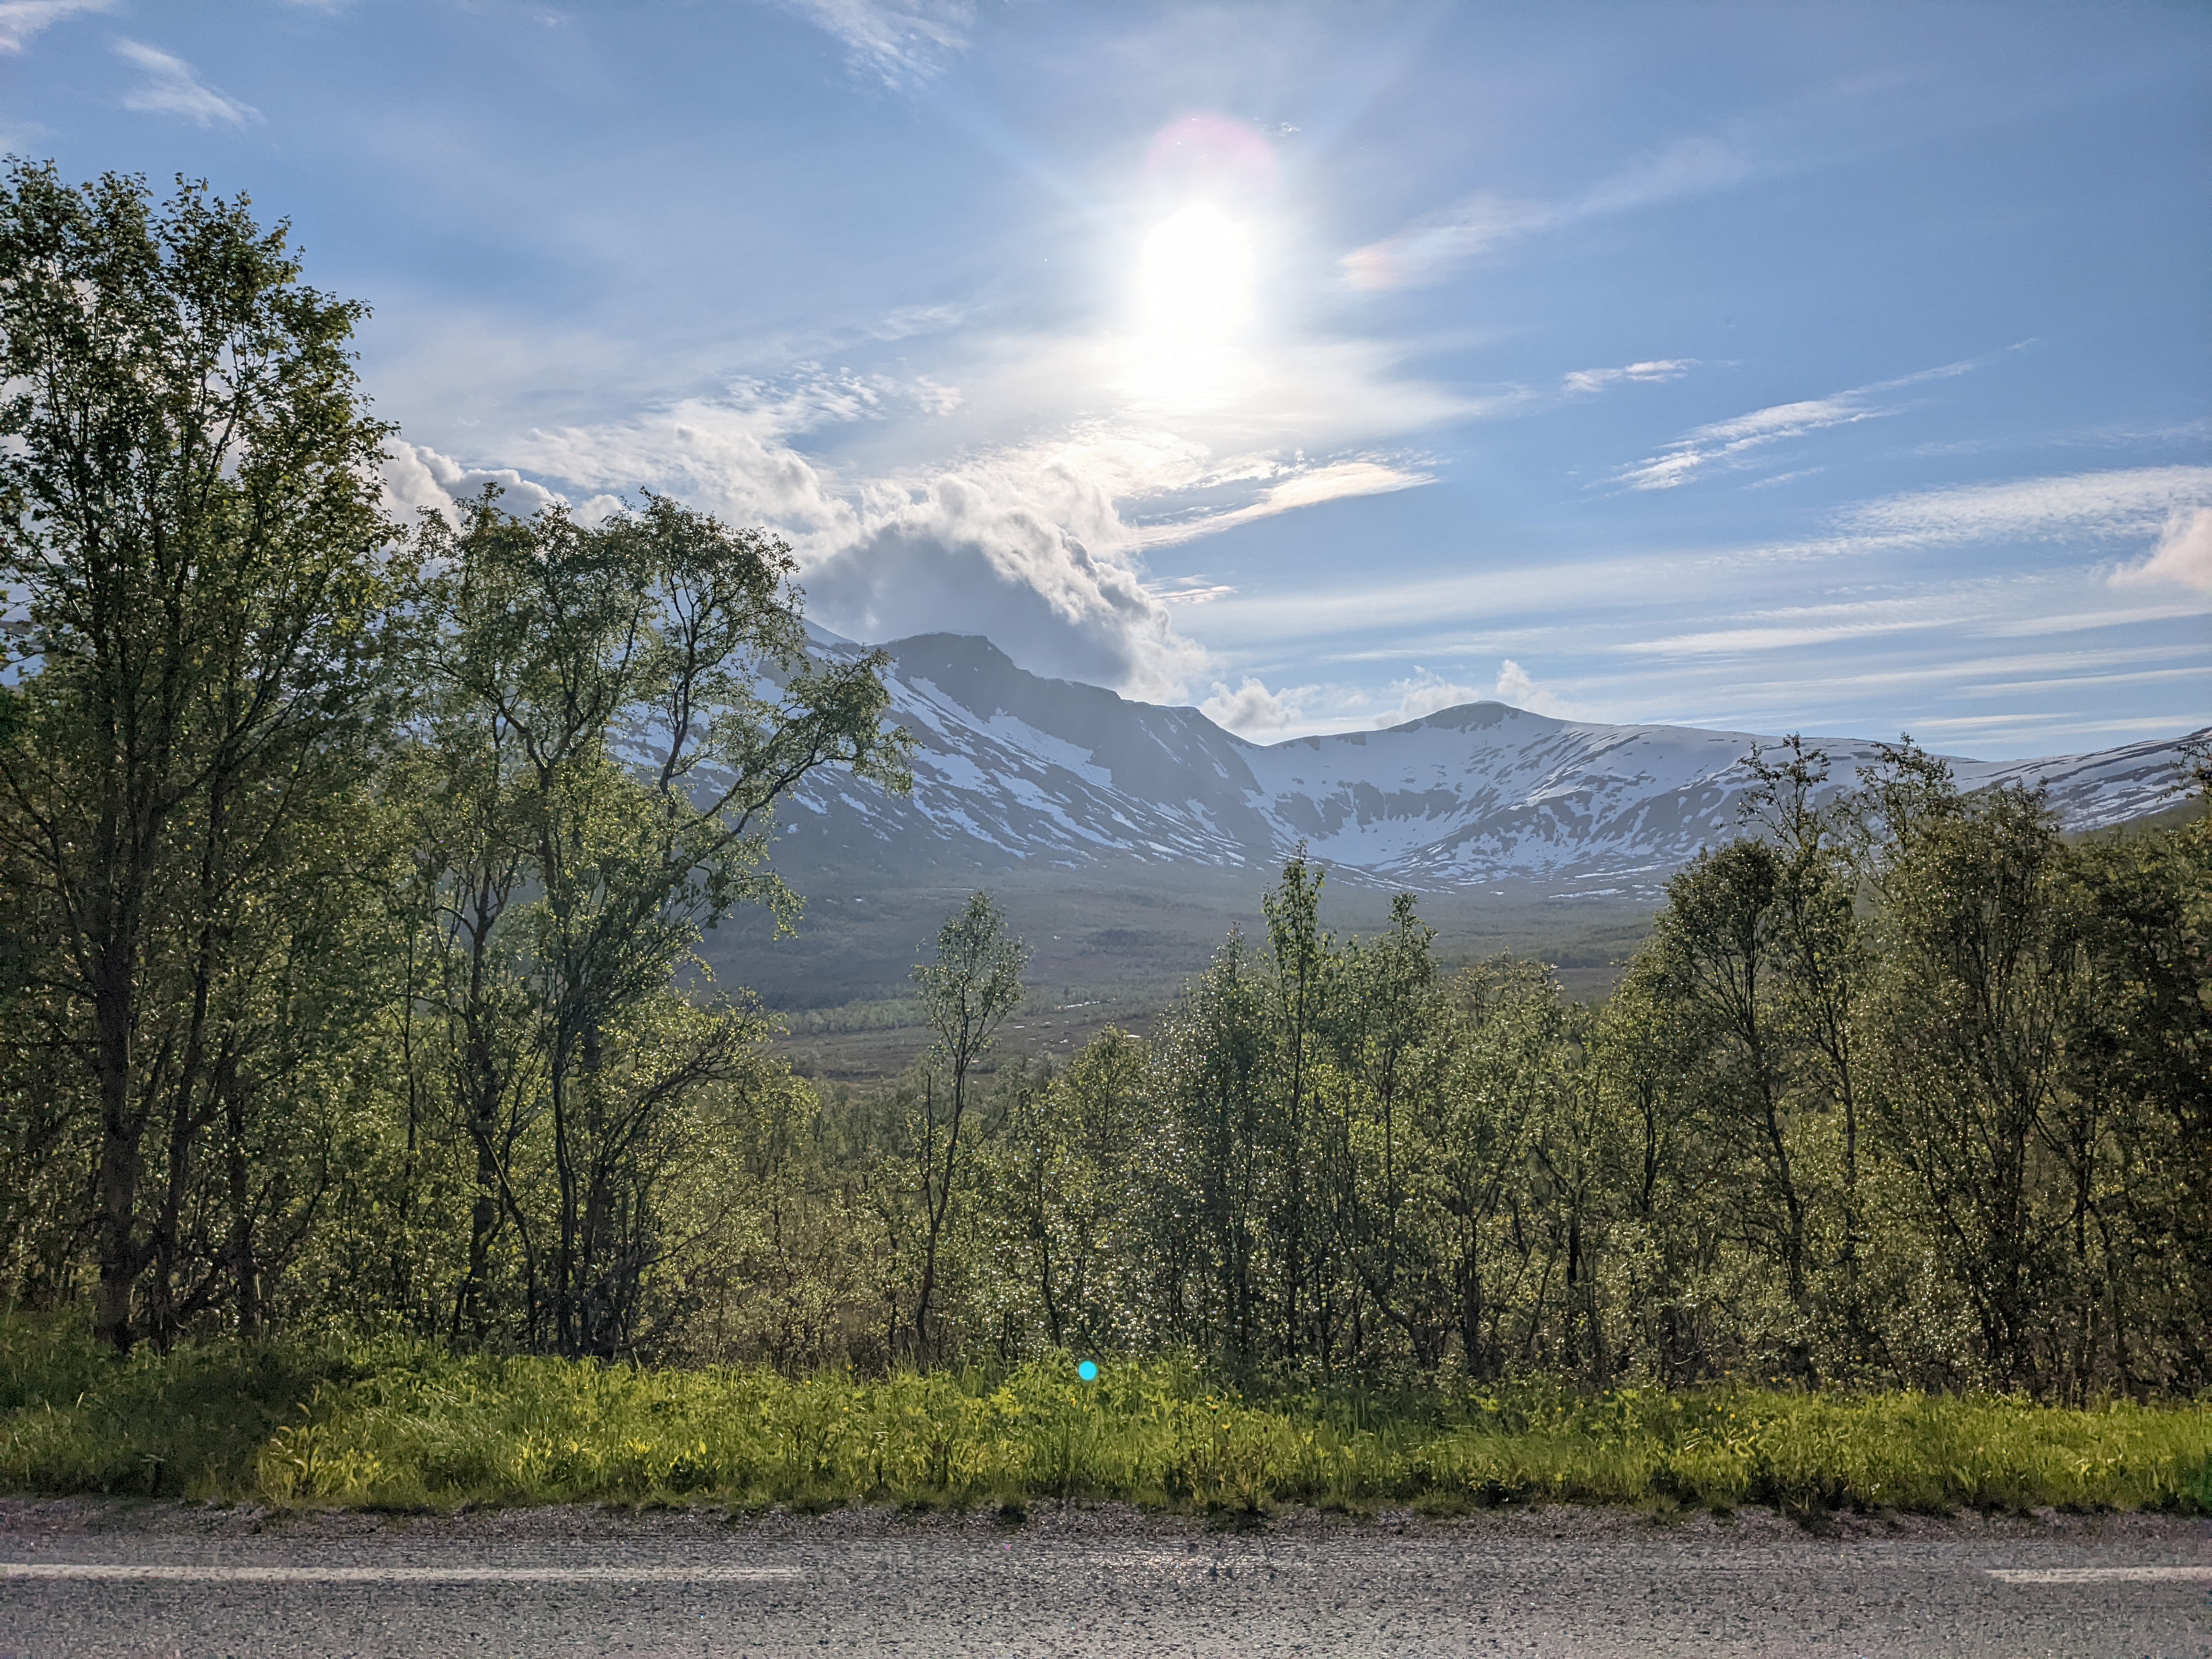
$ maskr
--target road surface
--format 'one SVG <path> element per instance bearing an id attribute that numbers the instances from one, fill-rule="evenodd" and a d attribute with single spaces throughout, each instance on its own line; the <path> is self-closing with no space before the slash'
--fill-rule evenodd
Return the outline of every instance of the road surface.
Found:
<path id="1" fill-rule="evenodd" d="M 294 1516 L 183 1506 L 0 1499 L 0 1659 L 252 1656 L 1757 1656 L 2212 1659 L 2212 1522 L 2154 1517 L 1847 1521 L 1821 1535 L 1764 1512 L 1660 1522 L 1627 1514 L 1565 1510 L 1504 1512 L 1443 1523 L 1395 1516 L 1357 1524 L 1298 1515 L 1244 1534 L 1114 1508 L 1040 1510 L 1012 1529 L 987 1514 L 906 1519 L 877 1510 L 809 1517 L 558 1510 L 434 1517 Z"/>

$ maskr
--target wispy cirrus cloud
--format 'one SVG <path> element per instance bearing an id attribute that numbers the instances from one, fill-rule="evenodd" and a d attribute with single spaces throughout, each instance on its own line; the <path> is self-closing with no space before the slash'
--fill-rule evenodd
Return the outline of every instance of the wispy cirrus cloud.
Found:
<path id="1" fill-rule="evenodd" d="M 2007 537 L 2034 538 L 2068 537 L 2090 540 L 2137 538 L 2165 529 L 2170 535 L 2192 509 L 2212 506 L 2212 467 L 2178 465 L 2106 470 L 1900 494 L 1852 508 L 1840 520 L 1846 533 L 1899 542 L 1954 543 Z"/>
<path id="2" fill-rule="evenodd" d="M 158 48 L 125 38 L 115 43 L 114 52 L 144 72 L 147 79 L 124 96 L 124 107 L 137 112 L 174 115 L 207 129 L 220 125 L 240 128 L 262 121 L 261 113 L 252 106 L 204 84 L 191 64 Z"/>
<path id="3" fill-rule="evenodd" d="M 1697 428 L 1653 454 L 1618 471 L 1614 479 L 1632 491 L 1673 489 L 1716 471 L 1747 465 L 1753 451 L 1819 431 L 1882 417 L 1898 412 L 1899 405 L 1881 401 L 1882 395 L 1919 384 L 1970 373 L 1978 364 L 1972 360 L 1944 365 L 1819 398 L 1773 405 Z"/>
<path id="4" fill-rule="evenodd" d="M 1944 595 L 1917 594 L 1871 600 L 1773 608 L 1753 613 L 1738 624 L 1661 637 L 1623 641 L 1612 650 L 1662 658 L 1744 657 L 1953 627 L 1980 614 L 1986 605 L 1978 593 L 1954 593 Z"/>
<path id="5" fill-rule="evenodd" d="M 781 8 L 816 25 L 846 46 L 851 67 L 896 88 L 931 78 L 967 47 L 976 10 L 972 0 L 775 0 Z"/>
<path id="6" fill-rule="evenodd" d="M 0 53 L 18 53 L 26 49 L 31 40 L 52 25 L 75 15 L 112 10 L 115 0 L 0 0 Z"/>
<path id="7" fill-rule="evenodd" d="M 1647 360 L 1618 367 L 1572 371 L 1563 377 L 1562 390 L 1568 394 L 1588 394 L 1601 392 L 1617 385 L 1659 383 L 1681 378 L 1700 364 L 1697 359 Z"/>
<path id="8" fill-rule="evenodd" d="M 1280 482 L 1267 485 L 1251 501 L 1233 508 L 1145 527 L 1133 533 L 1138 544 L 1151 547 L 1170 545 L 1302 508 L 1334 501 L 1398 492 L 1434 482 L 1431 474 L 1381 459 L 1364 459 L 1312 466 L 1291 465 L 1279 469 L 1285 475 Z"/>
<path id="9" fill-rule="evenodd" d="M 1636 161 L 1578 196 L 1555 202 L 1516 200 L 1485 191 L 1416 221 L 1389 237 L 1355 250 L 1340 262 L 1345 279 L 1354 289 L 1373 291 L 1413 288 L 1439 281 L 1455 267 L 1497 247 L 1589 218 L 1626 211 L 1733 185 L 1752 173 L 1751 160 L 1734 147 L 1711 137 L 1697 137 L 1680 141 Z"/>

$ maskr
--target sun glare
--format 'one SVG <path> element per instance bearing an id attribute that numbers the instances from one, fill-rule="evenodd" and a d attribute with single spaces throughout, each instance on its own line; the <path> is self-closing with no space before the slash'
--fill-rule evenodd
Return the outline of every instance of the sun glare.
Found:
<path id="1" fill-rule="evenodd" d="M 1135 329 L 1128 365 L 1131 389 L 1145 401 L 1187 405 L 1210 404 L 1229 394 L 1255 320 L 1255 250 L 1250 231 L 1209 201 L 1190 202 L 1153 227 L 1141 243 L 1137 270 Z"/>
<path id="2" fill-rule="evenodd" d="M 1203 348 L 1229 344 L 1251 323 L 1253 308 L 1254 260 L 1250 234 L 1211 203 L 1191 203 L 1152 228 L 1142 245 L 1139 273 L 1139 319 L 1143 334 L 1163 345 Z"/>

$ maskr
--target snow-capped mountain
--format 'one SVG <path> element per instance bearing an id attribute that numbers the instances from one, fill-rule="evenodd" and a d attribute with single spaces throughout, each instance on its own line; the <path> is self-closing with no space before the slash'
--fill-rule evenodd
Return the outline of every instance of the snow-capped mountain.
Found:
<path id="1" fill-rule="evenodd" d="M 1753 733 L 1566 721 L 1488 702 L 1462 706 L 1384 730 L 1255 744 L 1221 729 L 1195 709 L 1135 703 L 1100 688 L 1028 674 L 982 637 L 937 634 L 891 643 L 893 717 L 917 738 L 912 796 L 902 800 L 842 775 L 816 774 L 781 811 L 777 863 L 796 877 L 812 868 L 895 878 L 923 873 L 1174 862 L 1239 868 L 1270 866 L 1301 842 L 1335 875 L 1427 890 L 1539 883 L 1590 895 L 1644 890 L 1734 830 L 1749 775 L 1739 763 L 1753 744 L 1776 741 Z M 2097 828 L 2160 809 L 2185 793 L 2179 744 L 2169 739 L 2090 755 L 2021 763 L 1953 762 L 1962 787 L 2039 781 L 2069 829 Z M 1877 751 L 1863 740 L 1820 741 L 1839 784 Z M 827 651 L 859 649 L 818 635 Z"/>

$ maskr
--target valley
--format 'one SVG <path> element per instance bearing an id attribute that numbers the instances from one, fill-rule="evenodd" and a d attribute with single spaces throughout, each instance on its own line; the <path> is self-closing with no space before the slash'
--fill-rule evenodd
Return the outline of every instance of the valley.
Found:
<path id="1" fill-rule="evenodd" d="M 1261 927 L 1260 896 L 1301 842 L 1328 872 L 1323 923 L 1342 935 L 1372 931 L 1398 890 L 1413 890 L 1447 963 L 1513 952 L 1549 961 L 1571 996 L 1601 996 L 1641 938 L 1672 872 L 1735 832 L 1750 776 L 1739 762 L 1774 735 L 1563 720 L 1490 702 L 1450 708 L 1386 730 L 1255 744 L 1222 729 L 1195 708 L 1146 705 L 1094 686 L 1029 674 L 981 636 L 933 634 L 890 644 L 892 717 L 915 738 L 913 793 L 901 799 L 839 771 L 811 774 L 779 810 L 772 862 L 807 904 L 796 934 L 778 939 L 765 917 L 742 915 L 722 924 L 704 951 L 720 983 L 750 988 L 791 1026 L 783 1048 L 808 1075 L 859 1084 L 895 1073 L 927 1045 L 907 998 L 909 970 L 945 915 L 979 888 L 991 891 L 1031 951 L 1030 1006 L 1003 1045 L 1006 1054 L 1069 1052 L 1109 1023 L 1142 1033 L 1234 927 Z M 2001 763 L 1955 758 L 1953 770 L 1969 788 L 2017 781 L 2043 783 L 2069 831 L 2094 831 L 2173 810 L 2184 795 L 2181 744 L 2168 739 L 2083 756 Z M 1818 738 L 1839 789 L 1879 752 L 1871 740 Z M 863 648 L 814 629 L 815 648 L 835 659 Z"/>

